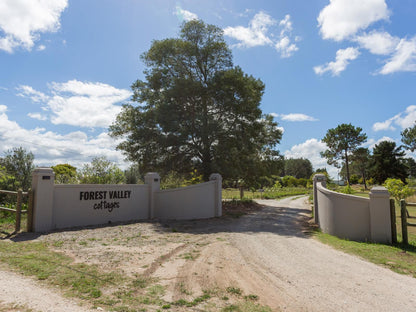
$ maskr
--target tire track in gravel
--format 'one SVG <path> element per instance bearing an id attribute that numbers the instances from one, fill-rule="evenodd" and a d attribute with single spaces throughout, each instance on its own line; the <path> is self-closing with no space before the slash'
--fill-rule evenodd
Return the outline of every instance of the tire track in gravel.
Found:
<path id="1" fill-rule="evenodd" d="M 249 268 L 260 276 L 267 276 L 267 281 L 263 290 L 267 288 L 269 293 L 275 293 L 274 299 L 263 295 L 263 302 L 275 309 L 286 311 L 416 311 L 416 279 L 395 273 L 390 270 L 336 250 L 319 242 L 305 234 L 304 225 L 308 218 L 309 208 L 305 197 L 295 199 L 289 198 L 278 201 L 257 201 L 266 207 L 257 213 L 243 217 L 238 223 L 234 224 L 230 238 L 231 247 L 237 248 Z"/>

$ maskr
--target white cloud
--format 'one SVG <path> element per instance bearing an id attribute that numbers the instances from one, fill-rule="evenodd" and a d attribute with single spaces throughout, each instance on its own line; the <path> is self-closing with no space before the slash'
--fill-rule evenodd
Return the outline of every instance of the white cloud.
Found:
<path id="1" fill-rule="evenodd" d="M 29 116 L 31 118 L 43 121 L 47 120 L 47 116 L 43 115 L 39 113 L 28 113 L 27 116 Z"/>
<path id="2" fill-rule="evenodd" d="M 21 86 L 19 95 L 29 97 L 35 102 L 40 102 L 44 104 L 43 109 L 51 113 L 50 119 L 52 123 L 69 125 L 83 127 L 108 127 L 114 120 L 117 115 L 121 110 L 121 106 L 117 104 L 126 100 L 131 96 L 131 92 L 124 89 L 118 89 L 107 84 L 88 82 L 84 82 L 72 80 L 65 83 L 58 83 L 54 82 L 49 85 L 50 95 L 35 90 L 29 86 Z"/>
<path id="3" fill-rule="evenodd" d="M 353 39 L 355 41 L 359 43 L 361 47 L 366 49 L 370 51 L 370 53 L 378 55 L 388 55 L 394 52 L 396 48 L 400 41 L 399 37 L 394 37 L 390 35 L 390 34 L 386 32 L 372 31 L 372 32 L 361 35 Z"/>
<path id="4" fill-rule="evenodd" d="M 331 177 L 336 177 L 338 173 L 338 169 L 332 166 L 328 166 L 326 159 L 321 157 L 320 153 L 326 150 L 326 144 L 314 138 L 308 140 L 303 143 L 296 145 L 294 145 L 291 149 L 284 152 L 284 156 L 287 158 L 305 158 L 311 161 L 312 165 L 315 170 L 319 168 L 326 168 L 328 172 Z"/>
<path id="5" fill-rule="evenodd" d="M 198 18 L 197 14 L 191 12 L 183 9 L 179 6 L 177 6 L 176 9 L 176 13 L 177 17 L 181 20 L 188 21 L 195 20 L 193 19 L 197 20 Z"/>
<path id="6" fill-rule="evenodd" d="M 275 46 L 276 50 L 281 53 L 281 57 L 283 58 L 287 58 L 292 56 L 294 52 L 298 51 L 298 48 L 296 44 L 292 43 L 291 42 L 289 38 L 290 37 L 285 36 L 278 41 Z"/>
<path id="7" fill-rule="evenodd" d="M 411 105 L 407 107 L 405 111 L 398 114 L 382 122 L 376 122 L 372 127 L 374 131 L 391 130 L 395 130 L 394 126 L 392 125 L 394 124 L 398 126 L 402 129 L 404 129 L 412 126 L 415 125 L 416 121 L 416 105 Z"/>
<path id="8" fill-rule="evenodd" d="M 272 116 L 276 117 L 280 117 L 282 120 L 287 121 L 295 122 L 310 121 L 317 121 L 317 119 L 311 116 L 305 115 L 307 114 L 296 113 L 292 113 L 290 114 L 275 114 Z"/>
<path id="9" fill-rule="evenodd" d="M 41 128 L 29 129 L 25 129 L 15 122 L 9 119 L 6 113 L 8 108 L 4 105 L 0 105 L 0 136 L 2 143 L 0 146 L 0 153 L 4 153 L 11 148 L 21 146 L 34 153 L 35 157 L 35 163 L 38 165 L 55 165 L 61 163 L 69 163 L 79 168 L 84 164 L 90 162 L 93 157 L 101 156 L 105 156 L 110 160 L 124 168 L 128 166 L 124 159 L 123 155 L 118 151 L 115 148 L 119 141 L 112 139 L 107 133 L 103 132 L 95 137 L 89 137 L 86 133 L 79 131 L 71 132 L 67 134 L 63 135 Z"/>
<path id="10" fill-rule="evenodd" d="M 224 30 L 224 34 L 237 40 L 241 42 L 237 45 L 240 47 L 251 47 L 268 45 L 272 44 L 272 40 L 268 37 L 267 33 L 269 29 L 269 27 L 275 25 L 276 21 L 269 15 L 264 12 L 258 12 L 254 17 L 249 23 L 249 27 L 238 26 L 236 27 L 226 27 Z"/>
<path id="11" fill-rule="evenodd" d="M 403 129 L 410 127 L 414 125 L 416 121 L 416 105 L 412 105 L 407 107 L 404 113 L 399 114 L 395 120 L 395 123 L 401 127 Z"/>
<path id="12" fill-rule="evenodd" d="M 0 3 L 0 29 L 4 34 L 0 39 L 0 49 L 10 53 L 19 47 L 29 50 L 34 46 L 34 42 L 37 41 L 42 33 L 55 32 L 60 28 L 60 18 L 62 13 L 68 4 L 67 0 L 2 0 Z"/>
<path id="13" fill-rule="evenodd" d="M 46 46 L 44 45 L 39 45 L 37 48 L 38 51 L 42 51 L 46 49 Z"/>
<path id="14" fill-rule="evenodd" d="M 286 15 L 284 19 L 279 22 L 279 26 L 283 27 L 282 28 L 279 40 L 276 42 L 275 47 L 277 51 L 281 53 L 281 57 L 283 58 L 287 58 L 292 56 L 294 52 L 298 51 L 298 48 L 296 44 L 292 42 L 292 41 L 289 36 L 290 36 L 293 28 L 290 15 Z M 295 42 L 299 41 L 300 39 L 299 37 L 295 37 Z"/>
<path id="15" fill-rule="evenodd" d="M 323 39 L 332 39 L 336 41 L 340 41 L 349 38 L 354 35 L 360 30 L 364 30 L 370 25 L 380 20 L 388 20 L 390 14 L 385 0 L 330 0 L 330 2 L 320 13 L 318 17 L 318 22 Z"/>
<path id="16" fill-rule="evenodd" d="M 282 28 L 281 35 L 283 35 L 288 32 L 290 32 L 294 29 L 293 28 L 290 15 L 288 14 L 287 14 L 284 19 L 282 19 L 279 23 L 279 24 Z"/>
<path id="17" fill-rule="evenodd" d="M 26 97 L 30 98 L 33 102 L 46 102 L 49 98 L 50 97 L 40 91 L 34 90 L 31 86 L 23 85 L 22 85 L 17 88 L 17 89 L 20 93 L 17 94 L 17 95 L 22 97 Z"/>
<path id="18" fill-rule="evenodd" d="M 338 50 L 336 54 L 336 60 L 332 62 L 327 63 L 324 65 L 314 67 L 314 70 L 317 75 L 322 75 L 327 72 L 331 72 L 333 76 L 338 76 L 341 72 L 345 70 L 349 63 L 349 61 L 356 59 L 360 53 L 357 48 L 349 47 L 350 48 L 342 49 Z"/>
<path id="19" fill-rule="evenodd" d="M 390 74 L 395 72 L 410 71 L 416 71 L 416 36 L 410 39 L 401 39 L 393 53 L 393 54 L 380 71 L 379 74 Z"/>
<path id="20" fill-rule="evenodd" d="M 266 13 L 261 11 L 255 15 L 253 19 L 249 23 L 248 27 L 239 26 L 235 27 L 226 27 L 224 30 L 224 34 L 239 41 L 239 43 L 235 46 L 249 48 L 257 46 L 273 46 L 280 54 L 282 58 L 287 58 L 292 56 L 298 49 L 296 42 L 300 40 L 299 36 L 292 40 L 292 32 L 293 28 L 290 15 L 286 15 L 278 24 L 276 20 Z M 269 31 L 271 27 L 277 25 L 280 29 L 280 31 L 277 39 L 274 39 L 274 34 Z"/>
<path id="21" fill-rule="evenodd" d="M 391 118 L 383 122 L 378 122 L 374 123 L 372 129 L 377 132 L 378 131 L 383 131 L 390 130 L 394 131 L 395 129 L 393 125 L 392 127 L 392 124 L 394 120 L 395 119 Z"/>
<path id="22" fill-rule="evenodd" d="M 368 140 L 364 146 L 367 146 L 370 150 L 374 149 L 375 145 L 377 145 L 382 142 L 385 141 L 395 142 L 395 140 L 389 137 L 385 136 L 377 140 L 371 139 Z"/>

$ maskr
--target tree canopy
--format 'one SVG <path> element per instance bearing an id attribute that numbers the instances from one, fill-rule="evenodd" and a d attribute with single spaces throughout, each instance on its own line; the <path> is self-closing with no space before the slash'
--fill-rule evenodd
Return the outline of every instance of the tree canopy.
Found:
<path id="1" fill-rule="evenodd" d="M 342 124 L 334 128 L 328 130 L 325 136 L 322 140 L 327 146 L 327 150 L 321 153 L 321 156 L 326 158 L 329 165 L 333 165 L 339 168 L 342 165 L 338 162 L 342 160 L 345 164 L 347 179 L 348 184 L 350 184 L 350 174 L 349 167 L 350 157 L 353 152 L 357 149 L 360 144 L 364 143 L 367 139 L 367 135 L 362 132 L 362 128 L 354 126 L 350 124 Z"/>
<path id="2" fill-rule="evenodd" d="M 125 180 L 124 174 L 122 170 L 118 168 L 115 164 L 108 160 L 104 157 L 95 157 L 90 164 L 84 165 L 79 175 L 79 182 L 82 184 L 119 184 L 124 182 Z"/>
<path id="3" fill-rule="evenodd" d="M 255 174 L 261 175 L 262 164 L 266 160 L 275 158 L 279 153 L 273 149 L 280 141 L 282 133 L 270 115 L 263 115 L 259 106 L 265 86 L 260 80 L 246 74 L 238 67 L 233 66 L 231 52 L 223 37 L 223 30 L 213 25 L 208 25 L 199 20 L 193 20 L 182 25 L 179 38 L 174 38 L 153 41 L 149 50 L 141 56 L 146 66 L 144 81 L 138 80 L 132 85 L 133 95 L 132 100 L 140 104 L 126 104 L 110 129 L 110 134 L 114 137 L 124 139 L 117 147 L 123 151 L 129 160 L 138 164 L 141 172 L 151 171 L 188 173 L 196 169 L 206 181 L 212 172 L 220 172 L 224 178 L 248 178 Z"/>
<path id="4" fill-rule="evenodd" d="M 384 183 L 387 178 L 397 178 L 405 182 L 407 175 L 407 168 L 404 162 L 404 158 L 405 152 L 403 151 L 401 146 L 397 147 L 395 142 L 387 141 L 383 141 L 374 146 L 373 153 L 370 163 L 370 173 L 372 177 L 376 182 L 380 184 Z"/>
<path id="5" fill-rule="evenodd" d="M 293 176 L 294 177 L 298 179 L 300 178 L 309 179 L 313 172 L 313 169 L 312 164 L 308 159 L 300 158 L 298 159 L 285 159 L 284 164 L 284 171 L 285 175 Z"/>
<path id="6" fill-rule="evenodd" d="M 7 151 L 4 158 L 0 158 L 0 165 L 5 167 L 7 173 L 15 178 L 15 182 L 14 189 L 21 188 L 24 190 L 30 189 L 32 180 L 32 172 L 34 168 L 34 157 L 33 153 L 29 152 L 22 147 L 18 147 Z"/>
<path id="7" fill-rule="evenodd" d="M 401 139 L 407 149 L 411 150 L 413 153 L 416 149 L 416 125 L 413 126 L 408 128 L 401 132 L 402 138 L 403 139 Z"/>
<path id="8" fill-rule="evenodd" d="M 51 167 L 53 170 L 55 174 L 55 183 L 60 184 L 76 184 L 77 182 L 77 174 L 76 167 L 73 166 L 68 164 L 59 164 Z"/>

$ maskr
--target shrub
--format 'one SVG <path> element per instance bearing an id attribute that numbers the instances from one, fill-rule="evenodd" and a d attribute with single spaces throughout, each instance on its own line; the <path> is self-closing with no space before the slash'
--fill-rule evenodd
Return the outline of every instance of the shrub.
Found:
<path id="1" fill-rule="evenodd" d="M 388 178 L 383 185 L 386 187 L 392 197 L 394 197 L 398 202 L 400 199 L 404 199 L 409 196 L 413 195 L 414 191 L 407 186 L 409 185 L 406 185 L 399 179 Z"/>

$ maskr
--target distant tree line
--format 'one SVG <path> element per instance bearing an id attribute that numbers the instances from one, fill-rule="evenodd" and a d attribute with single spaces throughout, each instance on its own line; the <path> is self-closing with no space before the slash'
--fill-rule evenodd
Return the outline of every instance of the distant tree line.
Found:
<path id="1" fill-rule="evenodd" d="M 340 177 L 347 180 L 348 184 L 362 183 L 366 188 L 368 183 L 382 185 L 388 178 L 399 179 L 405 183 L 407 178 L 412 178 L 416 177 L 416 161 L 410 157 L 406 157 L 405 149 L 413 151 L 416 147 L 416 132 L 415 127 L 405 129 L 402 133 L 402 141 L 404 145 L 397 146 L 396 142 L 390 141 L 382 141 L 375 145 L 372 150 L 360 146 L 367 141 L 367 135 L 362 132 L 362 128 L 354 126 L 350 124 L 342 124 L 333 129 L 329 129 L 322 141 L 327 144 L 327 149 L 320 154 L 327 159 L 328 164 L 336 166 L 340 169 Z"/>
<path id="2" fill-rule="evenodd" d="M 121 170 L 118 166 L 104 157 L 96 157 L 89 163 L 85 164 L 82 168 L 78 169 L 70 164 L 59 164 L 52 167 L 55 174 L 55 183 L 60 184 L 101 184 L 140 183 L 142 177 L 139 174 L 136 166 L 132 166 L 125 171 Z M 4 157 L 0 157 L 0 189 L 5 190 L 10 190 L 15 191 L 19 189 L 26 191 L 31 188 L 32 178 L 32 172 L 35 168 L 34 163 L 34 156 L 32 152 L 28 151 L 22 147 L 17 147 L 6 152 Z"/>

